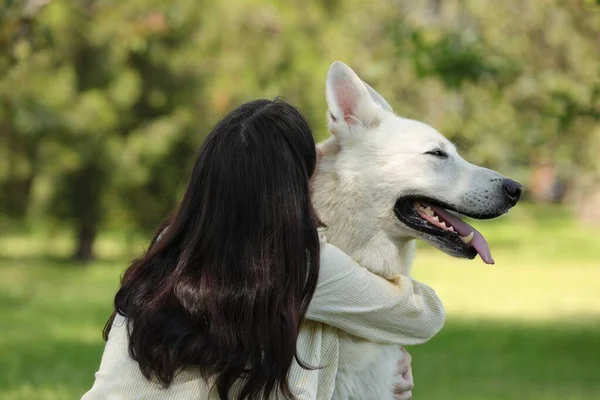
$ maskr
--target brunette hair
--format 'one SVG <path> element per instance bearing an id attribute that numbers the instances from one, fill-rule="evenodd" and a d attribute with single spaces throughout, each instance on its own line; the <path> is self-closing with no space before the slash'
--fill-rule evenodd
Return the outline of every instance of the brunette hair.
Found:
<path id="1" fill-rule="evenodd" d="M 266 399 L 279 393 L 288 398 L 294 398 L 286 379 L 294 358 L 304 368 L 312 368 L 297 358 L 296 343 L 300 326 L 316 287 L 319 270 L 319 241 L 317 229 L 320 223 L 311 202 L 309 180 L 316 168 L 315 143 L 307 121 L 295 107 L 281 100 L 256 100 L 239 106 L 215 126 L 202 145 L 183 198 L 174 215 L 159 229 L 146 253 L 131 264 L 125 273 L 114 301 L 115 311 L 103 331 L 106 341 L 116 312 L 127 318 L 130 355 L 137 361 L 144 376 L 169 386 L 179 370 L 187 366 L 198 367 L 205 381 L 214 377 L 216 388 L 221 399 L 230 399 L 233 383 L 241 378 L 242 387 L 237 399 Z"/>

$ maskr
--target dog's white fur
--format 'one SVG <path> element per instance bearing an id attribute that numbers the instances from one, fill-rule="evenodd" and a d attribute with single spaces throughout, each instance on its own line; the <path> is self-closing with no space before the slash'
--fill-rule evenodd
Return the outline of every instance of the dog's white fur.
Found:
<path id="1" fill-rule="evenodd" d="M 328 128 L 334 135 L 318 146 L 323 155 L 313 183 L 313 199 L 319 215 L 328 227 L 326 234 L 328 240 L 372 272 L 389 279 L 399 274 L 409 275 L 415 251 L 415 238 L 422 238 L 451 255 L 453 250 L 445 247 L 434 236 L 421 233 L 401 223 L 393 211 L 396 200 L 403 196 L 425 196 L 455 205 L 471 214 L 486 214 L 489 210 L 510 209 L 502 199 L 501 174 L 469 163 L 459 156 L 454 145 L 433 128 L 423 123 L 396 116 L 385 99 L 363 81 L 347 66 L 340 62 L 334 62 L 330 68 L 326 82 L 326 95 L 328 107 Z M 392 390 L 396 368 L 402 354 L 397 346 L 374 344 L 340 332 L 340 355 L 334 399 L 379 400 L 393 399 Z M 438 149 L 448 153 L 448 159 L 441 159 L 426 153 Z"/>

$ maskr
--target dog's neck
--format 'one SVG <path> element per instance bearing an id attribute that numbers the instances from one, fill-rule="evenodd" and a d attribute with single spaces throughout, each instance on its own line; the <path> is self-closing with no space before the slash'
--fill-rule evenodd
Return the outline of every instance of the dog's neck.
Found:
<path id="1" fill-rule="evenodd" d="M 328 227 L 325 233 L 328 242 L 338 247 L 349 255 L 360 265 L 389 280 L 398 274 L 409 275 L 415 252 L 415 240 L 408 238 L 390 239 L 381 228 L 370 202 L 369 195 L 366 190 L 362 190 L 360 180 L 345 172 L 342 177 L 335 169 L 335 156 L 325 156 L 322 161 L 315 175 L 312 187 L 313 193 L 313 201 L 320 218 Z"/>

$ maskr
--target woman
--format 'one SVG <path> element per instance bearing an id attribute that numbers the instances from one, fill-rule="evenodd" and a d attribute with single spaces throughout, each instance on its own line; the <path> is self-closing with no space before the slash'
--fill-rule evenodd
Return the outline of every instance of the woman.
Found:
<path id="1" fill-rule="evenodd" d="M 154 240 L 145 255 L 132 263 L 125 273 L 115 300 L 115 312 L 105 327 L 106 346 L 94 386 L 83 399 L 326 399 L 332 396 L 338 359 L 337 328 L 367 340 L 404 345 L 421 343 L 432 337 L 443 325 L 444 311 L 433 289 L 404 277 L 395 285 L 361 268 L 342 252 L 318 237 L 319 220 L 311 203 L 309 181 L 316 168 L 317 156 L 311 130 L 298 110 L 283 101 L 256 100 L 238 107 L 215 126 L 202 146 L 181 204 L 158 241 Z M 399 388 L 410 399 L 409 388 Z"/>

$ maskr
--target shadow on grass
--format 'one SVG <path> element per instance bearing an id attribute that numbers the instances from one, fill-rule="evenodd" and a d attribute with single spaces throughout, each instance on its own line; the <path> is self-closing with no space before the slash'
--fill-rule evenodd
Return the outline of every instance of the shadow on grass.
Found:
<path id="1" fill-rule="evenodd" d="M 600 399 L 600 365 L 597 358 L 600 353 L 600 326 L 589 324 L 556 323 L 539 325 L 477 321 L 450 321 L 440 334 L 426 345 L 411 347 L 416 386 L 414 393 L 415 399 L 439 400 L 502 399 L 571 399 L 580 400 Z M 34 337 L 0 342 L 0 397 L 4 399 L 22 399 L 23 388 L 45 388 L 44 395 L 38 393 L 36 399 L 59 398 L 46 388 L 60 387 L 61 395 L 68 394 L 69 398 L 77 398 L 90 387 L 102 353 L 103 343 L 100 339 L 91 342 L 56 340 L 42 332 Z"/>
<path id="2" fill-rule="evenodd" d="M 577 323 L 555 322 L 536 325 L 493 321 L 450 321 L 440 334 L 429 343 L 411 348 L 416 385 L 415 398 L 432 400 L 437 399 L 541 399 L 600 399 L 600 318 L 595 321 L 581 321 Z"/>
<path id="3" fill-rule="evenodd" d="M 41 400 L 60 398 L 78 399 L 92 385 L 94 373 L 99 364 L 104 344 L 100 341 L 93 343 L 87 343 L 72 341 L 66 341 L 46 340 L 42 334 L 39 341 L 34 341 L 0 344 L 0 397 L 4 400 L 34 398 Z"/>

